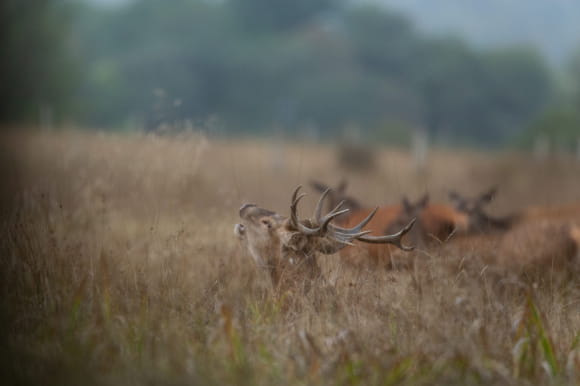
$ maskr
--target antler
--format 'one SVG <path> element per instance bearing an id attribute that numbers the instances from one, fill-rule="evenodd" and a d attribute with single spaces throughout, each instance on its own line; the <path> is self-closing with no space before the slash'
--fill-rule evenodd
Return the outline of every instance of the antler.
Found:
<path id="1" fill-rule="evenodd" d="M 369 236 L 370 230 L 363 231 L 362 228 L 369 223 L 378 210 L 377 206 L 363 221 L 351 228 L 344 228 L 330 224 L 331 220 L 342 214 L 347 213 L 349 209 L 339 210 L 345 201 L 341 201 L 331 212 L 322 217 L 322 208 L 324 200 L 330 190 L 329 188 L 324 191 L 318 201 L 314 211 L 314 218 L 312 221 L 316 227 L 313 228 L 307 227 L 299 221 L 297 213 L 297 204 L 306 194 L 297 195 L 302 186 L 298 186 L 293 193 L 291 207 L 290 224 L 301 233 L 312 236 L 326 236 L 340 243 L 345 244 L 352 245 L 352 241 L 357 240 L 369 243 L 383 244 L 390 243 L 406 251 L 414 250 L 414 247 L 406 246 L 402 245 L 402 237 L 411 230 L 416 220 L 414 219 L 400 231 L 392 235 L 378 236 Z"/>
<path id="2" fill-rule="evenodd" d="M 357 238 L 358 240 L 369 243 L 388 243 L 392 244 L 405 251 L 411 251 L 415 248 L 412 246 L 406 246 L 402 244 L 402 237 L 411 230 L 417 220 L 414 218 L 402 229 L 398 232 L 392 235 L 378 236 L 364 236 Z"/>
<path id="3" fill-rule="evenodd" d="M 291 215 L 291 225 L 305 235 L 313 235 L 321 236 L 327 233 L 329 222 L 336 217 L 349 211 L 350 209 L 338 210 L 343 203 L 344 202 L 339 203 L 332 211 L 325 216 L 318 219 L 321 221 L 316 221 L 318 226 L 315 228 L 310 228 L 301 223 L 298 218 L 297 211 L 297 203 L 306 195 L 304 194 L 297 195 L 302 186 L 299 185 L 292 194 Z M 320 215 L 323 198 L 329 192 L 328 188 L 323 194 L 317 205 L 315 212 Z"/>

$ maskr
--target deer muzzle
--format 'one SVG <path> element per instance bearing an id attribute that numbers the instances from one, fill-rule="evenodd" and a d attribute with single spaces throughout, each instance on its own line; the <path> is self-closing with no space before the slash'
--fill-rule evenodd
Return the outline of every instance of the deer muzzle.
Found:
<path id="1" fill-rule="evenodd" d="M 243 224 L 238 224 L 240 223 L 234 225 L 234 235 L 240 239 L 241 240 L 243 240 L 245 238 L 246 228 Z"/>

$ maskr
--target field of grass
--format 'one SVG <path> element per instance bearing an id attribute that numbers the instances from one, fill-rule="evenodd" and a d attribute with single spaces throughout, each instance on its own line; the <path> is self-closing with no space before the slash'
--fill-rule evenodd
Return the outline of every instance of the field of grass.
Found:
<path id="1" fill-rule="evenodd" d="M 258 270 L 232 234 L 240 204 L 249 201 L 288 215 L 291 190 L 300 183 L 311 195 L 304 200 L 303 213 L 309 213 L 318 195 L 306 186 L 312 177 L 334 185 L 343 176 L 350 181 L 349 191 L 368 205 L 397 202 L 404 193 L 414 198 L 429 190 L 434 201 L 444 201 L 449 188 L 471 195 L 496 184 L 500 192 L 490 212 L 503 214 L 529 206 L 576 202 L 580 197 L 580 164 L 564 158 L 540 163 L 518 154 L 478 154 L 461 151 L 433 151 L 427 169 L 418 173 L 407 153 L 401 150 L 377 149 L 377 169 L 360 174 L 338 169 L 333 147 L 312 144 L 211 140 L 195 133 L 172 138 L 132 135 L 32 132 L 2 136 L 0 148 L 2 216 L 0 226 L 0 313 L 0 377 L 15 384 L 100 384 L 104 385 L 179 384 L 347 384 L 351 385 L 510 384 L 580 384 L 580 270 L 576 267 L 525 274 L 484 265 L 473 253 L 466 255 L 443 248 L 409 253 L 410 264 L 399 270 L 345 267 L 337 256 L 320 256 L 328 286 L 313 289 L 306 295 L 274 296 L 267 273 Z"/>

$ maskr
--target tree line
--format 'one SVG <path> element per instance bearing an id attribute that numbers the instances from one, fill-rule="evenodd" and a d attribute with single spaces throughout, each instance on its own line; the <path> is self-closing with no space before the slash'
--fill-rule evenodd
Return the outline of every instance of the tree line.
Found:
<path id="1" fill-rule="evenodd" d="M 55 120 L 84 126 L 113 129 L 139 126 L 154 130 L 164 126 L 202 125 L 213 121 L 225 133 L 247 134 L 270 133 L 273 129 L 291 134 L 312 131 L 325 138 L 340 136 L 344 128 L 356 126 L 365 138 L 403 142 L 412 128 L 422 128 L 437 140 L 495 145 L 536 130 L 555 111 L 577 103 L 580 78 L 570 71 L 566 86 L 536 51 L 526 46 L 479 51 L 455 36 L 425 36 L 403 15 L 371 5 L 358 5 L 337 0 L 226 0 L 218 2 L 199 0 L 135 0 L 121 7 L 101 8 L 89 4 L 55 0 L 3 1 L 0 24 L 3 54 L 0 70 L 2 93 L 6 101 L 0 108 L 1 122 L 34 122 L 42 106 L 50 106 Z M 571 69 L 578 68 L 572 59 Z"/>

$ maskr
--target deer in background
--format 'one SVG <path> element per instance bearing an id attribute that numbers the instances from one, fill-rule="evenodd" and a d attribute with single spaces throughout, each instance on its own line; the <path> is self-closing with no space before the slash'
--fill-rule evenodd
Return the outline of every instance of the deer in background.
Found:
<path id="1" fill-rule="evenodd" d="M 473 197 L 469 197 L 463 196 L 453 190 L 449 194 L 449 198 L 456 210 L 467 216 L 468 225 L 466 229 L 467 233 L 483 233 L 508 231 L 518 226 L 532 222 L 546 221 L 555 222 L 569 222 L 580 221 L 580 204 L 571 204 L 556 206 L 532 207 L 504 216 L 498 217 L 490 215 L 486 212 L 486 208 L 493 200 L 497 194 L 497 188 L 493 187 L 480 194 Z"/>
<path id="2" fill-rule="evenodd" d="M 467 227 L 467 216 L 448 205 L 436 204 L 430 204 L 429 195 L 425 195 L 413 203 L 404 196 L 400 204 L 384 205 L 379 207 L 369 226 L 373 231 L 372 235 L 388 234 L 394 232 L 402 227 L 413 219 L 417 218 L 417 223 L 407 236 L 414 245 L 425 247 L 436 241 L 440 243 L 446 240 L 456 228 L 463 229 Z M 346 195 L 346 181 L 342 180 L 329 200 L 329 205 L 336 205 L 339 201 L 343 200 L 349 204 L 351 211 L 337 219 L 340 224 L 347 227 L 352 226 L 361 221 L 369 214 L 372 209 L 363 207 L 356 199 Z M 375 262 L 392 258 L 393 248 L 387 245 L 370 245 L 366 247 L 367 260 Z M 356 252 L 346 248 L 343 252 L 344 260 L 358 265 L 364 261 L 364 256 L 357 256 Z M 329 189 L 326 185 L 312 180 L 311 185 L 315 190 L 322 191 Z"/>
<path id="3" fill-rule="evenodd" d="M 466 215 L 468 223 L 465 229 L 466 233 L 484 233 L 496 231 L 504 231 L 508 230 L 521 220 L 522 214 L 513 214 L 502 217 L 495 217 L 490 215 L 485 212 L 485 207 L 491 203 L 497 194 L 497 188 L 494 187 L 474 197 L 465 197 L 454 191 L 449 192 L 449 199 L 456 210 Z"/>
<path id="4" fill-rule="evenodd" d="M 323 192 L 317 204 L 312 218 L 300 220 L 297 211 L 298 204 L 305 194 L 298 195 L 300 186 L 293 191 L 290 207 L 290 216 L 286 217 L 272 211 L 258 207 L 253 204 L 244 204 L 239 211 L 241 222 L 235 225 L 234 233 L 246 247 L 256 264 L 269 272 L 274 289 L 286 288 L 301 282 L 307 286 L 322 275 L 316 260 L 318 254 L 333 254 L 356 241 L 373 244 L 391 244 L 407 252 L 414 248 L 402 245 L 402 237 L 413 228 L 414 220 L 393 235 L 372 236 L 370 230 L 362 229 L 371 222 L 378 209 L 373 210 L 358 224 L 347 229 L 331 223 L 333 219 L 348 212 L 349 208 L 340 210 L 341 205 L 336 205 L 327 215 L 322 215 L 323 203 L 330 190 Z"/>
<path id="5" fill-rule="evenodd" d="M 438 245 L 448 240 L 451 235 L 458 230 L 462 231 L 468 227 L 468 217 L 464 214 L 450 206 L 444 204 L 430 203 L 429 193 L 425 193 L 421 198 L 414 202 L 410 201 L 405 195 L 401 202 L 401 211 L 396 219 L 387 230 L 406 222 L 411 218 L 418 218 L 417 224 L 410 235 L 412 241 L 424 247 L 428 247 L 434 244 Z"/>
<path id="6" fill-rule="evenodd" d="M 566 266 L 574 260 L 578 261 L 578 254 L 580 250 L 580 205 L 573 205 L 546 207 L 533 207 L 502 217 L 492 216 L 485 212 L 485 207 L 493 200 L 498 190 L 494 187 L 474 197 L 465 197 L 453 191 L 448 195 L 457 210 L 465 214 L 468 219 L 467 229 L 459 235 L 460 242 L 455 241 L 459 246 L 470 245 L 491 246 L 493 250 L 490 258 L 492 263 L 498 263 L 505 266 Z"/>

